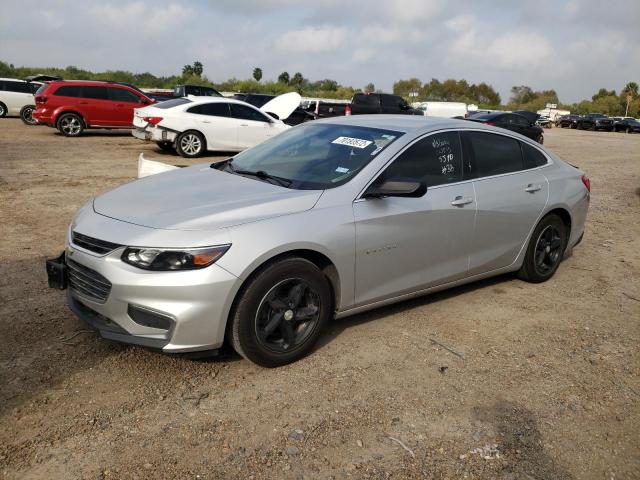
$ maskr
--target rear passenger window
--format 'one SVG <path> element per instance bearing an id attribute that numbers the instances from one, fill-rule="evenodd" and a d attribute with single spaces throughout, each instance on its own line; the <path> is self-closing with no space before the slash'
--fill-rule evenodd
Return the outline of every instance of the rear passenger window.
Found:
<path id="1" fill-rule="evenodd" d="M 518 171 L 523 169 L 523 165 L 519 142 L 512 138 L 505 136 L 491 133 L 479 132 L 466 132 L 474 162 L 472 169 L 472 173 L 475 178 L 484 177 Z"/>
<path id="2" fill-rule="evenodd" d="M 533 147 L 525 143 L 521 143 L 522 153 L 523 158 L 524 168 L 527 169 L 533 168 L 545 165 L 547 162 L 547 158 L 540 151 Z"/>
<path id="3" fill-rule="evenodd" d="M 84 86 L 82 96 L 84 98 L 89 98 L 93 99 L 108 100 L 107 92 L 107 88 L 99 86 Z"/>
<path id="4" fill-rule="evenodd" d="M 227 103 L 209 103 L 201 105 L 201 109 L 200 113 L 204 115 L 216 116 L 225 117 L 230 117 L 229 104 Z"/>
<path id="5" fill-rule="evenodd" d="M 128 103 L 142 103 L 140 97 L 126 89 L 121 88 L 109 87 L 108 90 L 109 99 L 113 101 L 123 102 Z"/>
<path id="6" fill-rule="evenodd" d="M 380 97 L 382 106 L 398 108 L 401 104 L 404 104 L 403 100 L 399 97 L 391 95 L 381 95 Z"/>
<path id="7" fill-rule="evenodd" d="M 29 84 L 25 82 L 9 81 L 5 81 L 5 90 L 13 92 L 22 93 L 32 93 L 30 89 Z"/>
<path id="8" fill-rule="evenodd" d="M 231 104 L 231 116 L 234 118 L 247 120 L 258 121 L 269 123 L 269 121 L 264 115 L 250 107 L 238 104 Z"/>
<path id="9" fill-rule="evenodd" d="M 380 102 L 379 101 L 379 96 L 374 94 L 356 94 L 353 99 L 353 103 L 357 104 L 364 105 L 378 106 Z"/>
<path id="10" fill-rule="evenodd" d="M 429 136 L 417 142 L 400 155 L 383 174 L 383 180 L 396 179 L 404 179 L 424 182 L 428 187 L 461 181 L 463 177 L 462 172 L 462 149 L 458 132 L 446 132 Z"/>
<path id="11" fill-rule="evenodd" d="M 55 96 L 78 97 L 82 96 L 81 95 L 81 86 L 73 85 L 60 86 L 53 94 Z"/>

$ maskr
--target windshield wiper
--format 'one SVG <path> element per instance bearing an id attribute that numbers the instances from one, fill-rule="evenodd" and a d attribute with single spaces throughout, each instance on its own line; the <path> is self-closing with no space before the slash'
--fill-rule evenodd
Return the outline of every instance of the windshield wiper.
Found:
<path id="1" fill-rule="evenodd" d="M 262 170 L 254 171 L 244 170 L 235 168 L 229 160 L 225 166 L 231 171 L 236 174 L 241 175 L 253 176 L 259 179 L 264 180 L 269 180 L 278 184 L 284 187 L 288 187 L 292 184 L 291 180 L 281 177 L 272 175 Z"/>

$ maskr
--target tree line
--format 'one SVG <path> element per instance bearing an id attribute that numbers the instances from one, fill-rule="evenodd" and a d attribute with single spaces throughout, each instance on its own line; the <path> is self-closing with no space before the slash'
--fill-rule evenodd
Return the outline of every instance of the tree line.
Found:
<path id="1" fill-rule="evenodd" d="M 0 77 L 22 78 L 30 75 L 43 74 L 60 76 L 66 79 L 89 80 L 106 80 L 133 84 L 142 88 L 171 88 L 179 84 L 209 85 L 221 91 L 264 93 L 276 95 L 293 91 L 309 97 L 349 99 L 357 92 L 380 92 L 372 82 L 361 89 L 343 85 L 332 79 L 310 80 L 300 72 L 290 73 L 286 71 L 279 74 L 276 80 L 263 81 L 263 70 L 259 67 L 254 68 L 249 79 L 232 78 L 220 83 L 212 82 L 203 74 L 204 66 L 199 60 L 183 67 L 181 75 L 157 76 L 148 72 L 136 73 L 120 70 L 110 70 L 103 72 L 93 72 L 73 66 L 63 67 L 19 67 L 0 61 Z M 477 104 L 481 108 L 537 111 L 544 108 L 547 103 L 557 104 L 558 108 L 581 114 L 598 112 L 614 116 L 624 115 L 628 108 L 628 116 L 640 117 L 640 99 L 637 82 L 628 82 L 618 92 L 600 88 L 591 98 L 572 104 L 561 103 L 554 89 L 537 91 L 526 85 L 512 87 L 509 101 L 503 105 L 500 94 L 490 85 L 484 82 L 474 84 L 462 79 L 446 79 L 442 81 L 434 78 L 424 83 L 416 78 L 398 80 L 393 85 L 393 93 L 402 96 L 409 102 L 424 101 L 452 101 Z"/>

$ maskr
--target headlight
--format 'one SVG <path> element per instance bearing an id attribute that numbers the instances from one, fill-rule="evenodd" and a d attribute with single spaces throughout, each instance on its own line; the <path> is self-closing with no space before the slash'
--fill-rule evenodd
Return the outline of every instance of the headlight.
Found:
<path id="1" fill-rule="evenodd" d="M 178 250 L 153 248 L 141 248 L 127 247 L 124 251 L 121 258 L 124 262 L 139 268 L 147 270 L 162 271 L 191 270 L 204 268 L 212 264 L 216 261 L 229 249 L 230 245 L 221 245 L 217 246 Z"/>

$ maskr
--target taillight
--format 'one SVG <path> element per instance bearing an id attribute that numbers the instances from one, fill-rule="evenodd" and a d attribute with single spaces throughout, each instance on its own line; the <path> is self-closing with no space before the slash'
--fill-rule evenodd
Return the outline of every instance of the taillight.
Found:
<path id="1" fill-rule="evenodd" d="M 591 184 L 590 180 L 586 175 L 582 175 L 581 180 L 584 185 L 589 192 L 591 191 Z"/>
<path id="2" fill-rule="evenodd" d="M 345 116 L 350 116 L 352 114 L 352 110 L 350 105 L 347 105 L 345 109 Z"/>
<path id="3" fill-rule="evenodd" d="M 486 122 L 481 122 L 486 125 L 494 126 L 496 125 L 495 122 L 488 121 Z"/>
<path id="4" fill-rule="evenodd" d="M 35 103 L 38 104 L 42 104 L 46 103 L 47 99 L 47 97 L 45 96 L 36 96 L 35 99 Z"/>
<path id="5" fill-rule="evenodd" d="M 143 117 L 143 120 L 150 124 L 155 125 L 156 125 L 164 119 L 161 117 Z"/>

